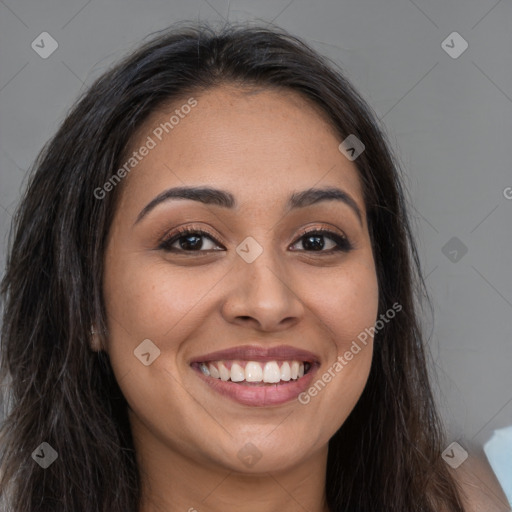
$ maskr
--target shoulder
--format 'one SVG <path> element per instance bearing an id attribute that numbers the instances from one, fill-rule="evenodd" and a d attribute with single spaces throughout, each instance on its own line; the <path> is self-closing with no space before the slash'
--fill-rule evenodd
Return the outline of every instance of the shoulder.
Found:
<path id="1" fill-rule="evenodd" d="M 490 465 L 484 457 L 479 458 L 470 456 L 456 469 L 449 468 L 450 472 L 457 483 L 463 503 L 465 512 L 509 512 L 511 509 L 507 499 Z"/>

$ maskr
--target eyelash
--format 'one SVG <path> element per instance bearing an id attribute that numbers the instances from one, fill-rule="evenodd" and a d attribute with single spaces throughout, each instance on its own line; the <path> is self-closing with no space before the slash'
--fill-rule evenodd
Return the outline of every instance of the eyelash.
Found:
<path id="1" fill-rule="evenodd" d="M 304 249 L 300 250 L 305 252 L 322 253 L 330 255 L 339 251 L 347 253 L 351 251 L 354 247 L 347 237 L 324 228 L 316 228 L 307 230 L 301 233 L 297 239 L 292 245 L 294 245 L 308 235 L 317 235 L 326 236 L 336 243 L 337 247 L 329 250 L 309 251 Z M 169 252 L 176 252 L 189 253 L 200 252 L 211 252 L 211 250 L 196 250 L 198 251 L 171 248 L 174 243 L 187 235 L 194 235 L 205 236 L 209 238 L 218 245 L 222 246 L 211 233 L 202 229 L 197 229 L 189 227 L 179 228 L 163 240 L 157 248 Z"/>

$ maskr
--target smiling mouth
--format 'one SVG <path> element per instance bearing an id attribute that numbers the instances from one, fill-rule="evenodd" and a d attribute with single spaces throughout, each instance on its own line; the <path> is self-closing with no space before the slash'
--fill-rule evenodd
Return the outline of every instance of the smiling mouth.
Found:
<path id="1" fill-rule="evenodd" d="M 281 385 L 292 381 L 296 381 L 301 378 L 310 371 L 312 364 L 307 361 L 292 360 L 282 361 L 273 360 L 263 361 L 225 360 L 202 362 L 196 362 L 192 363 L 192 367 L 199 371 L 205 376 L 221 381 L 234 383 L 247 386 L 260 386 Z"/>

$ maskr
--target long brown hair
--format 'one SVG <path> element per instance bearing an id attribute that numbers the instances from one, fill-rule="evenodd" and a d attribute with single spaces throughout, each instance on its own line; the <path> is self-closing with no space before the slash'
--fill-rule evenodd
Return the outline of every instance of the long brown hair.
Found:
<path id="1" fill-rule="evenodd" d="M 400 169 L 374 113 L 334 63 L 319 55 L 302 41 L 278 28 L 228 24 L 217 30 L 205 24 L 190 24 L 161 32 L 98 79 L 77 102 L 33 166 L 30 181 L 14 219 L 6 270 L 1 289 L 4 305 L 1 345 L 2 384 L 5 389 L 5 418 L 1 430 L 2 447 L 0 492 L 6 509 L 18 512 L 71 511 L 137 512 L 140 496 L 140 481 L 124 400 L 105 352 L 93 352 L 89 347 L 90 325 L 102 331 L 106 326 L 102 287 L 105 245 L 121 185 L 100 200 L 94 194 L 121 165 L 121 156 L 144 121 L 159 105 L 224 84 L 295 90 L 322 110 L 342 141 L 352 133 L 365 143 L 365 151 L 354 161 L 362 183 L 379 286 L 379 315 L 387 311 L 396 302 L 402 306 L 399 319 L 387 323 L 375 336 L 374 356 L 368 382 L 354 410 L 329 442 L 326 489 L 329 508 L 334 512 L 412 512 L 463 511 L 456 485 L 439 455 L 444 447 L 443 431 L 430 388 L 424 344 L 415 297 L 426 296 L 420 265 L 408 218 Z M 30 456 L 43 441 L 54 447 L 60 460 L 43 471 Z"/>

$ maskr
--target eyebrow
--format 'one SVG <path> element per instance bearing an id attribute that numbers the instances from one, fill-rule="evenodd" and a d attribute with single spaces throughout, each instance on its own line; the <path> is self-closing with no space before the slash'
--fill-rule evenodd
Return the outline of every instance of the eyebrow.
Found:
<path id="1" fill-rule="evenodd" d="M 169 200 L 179 199 L 194 200 L 209 205 L 214 205 L 226 208 L 233 209 L 238 208 L 238 204 L 234 196 L 230 192 L 205 186 L 206 187 L 178 187 L 165 190 L 148 203 L 140 212 L 134 224 L 139 222 L 152 210 L 158 205 Z M 338 201 L 343 203 L 350 207 L 357 216 L 360 223 L 362 226 L 362 216 L 360 208 L 352 197 L 347 192 L 335 187 L 329 187 L 325 188 L 312 188 L 299 192 L 295 192 L 290 195 L 286 206 L 287 210 L 302 208 L 324 201 Z"/>

